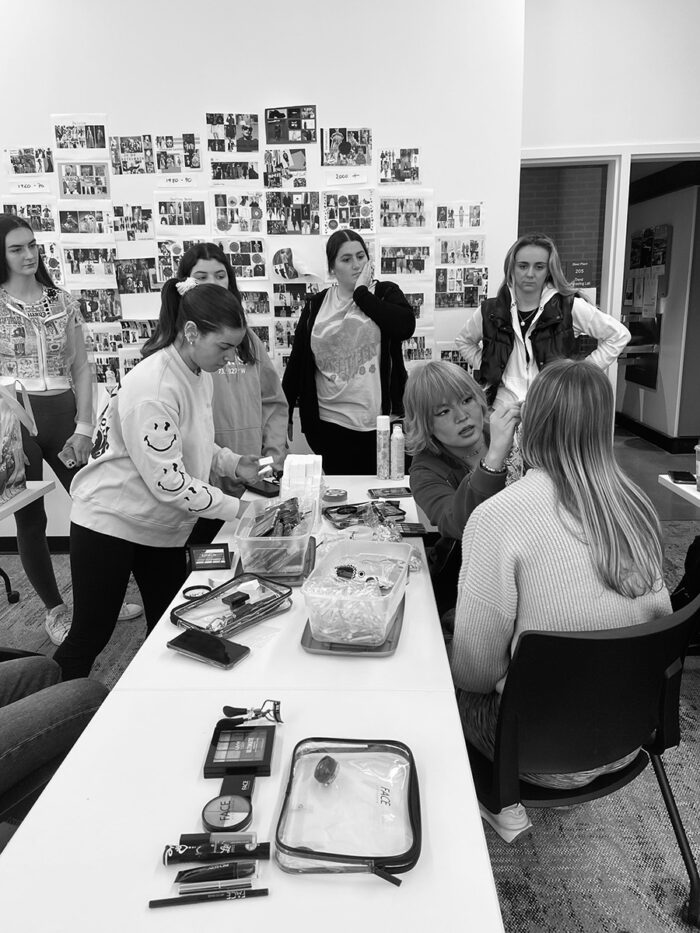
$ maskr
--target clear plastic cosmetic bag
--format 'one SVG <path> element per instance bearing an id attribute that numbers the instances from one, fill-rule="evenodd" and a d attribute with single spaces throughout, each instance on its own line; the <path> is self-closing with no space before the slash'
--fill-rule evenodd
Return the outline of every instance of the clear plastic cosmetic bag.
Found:
<path id="1" fill-rule="evenodd" d="M 394 875 L 408 870 L 416 864 L 421 850 L 421 826 L 419 788 L 413 755 L 405 743 L 389 740 L 364 740 L 329 738 L 307 738 L 298 743 L 294 750 L 288 782 L 276 832 L 275 858 L 281 869 L 291 873 L 324 873 L 371 872 L 397 885 L 401 883 Z"/>
<path id="2" fill-rule="evenodd" d="M 176 625 L 226 637 L 234 636 L 252 625 L 285 611 L 291 607 L 291 588 L 250 573 L 243 573 L 197 598 L 175 606 L 170 613 L 171 622 Z"/>

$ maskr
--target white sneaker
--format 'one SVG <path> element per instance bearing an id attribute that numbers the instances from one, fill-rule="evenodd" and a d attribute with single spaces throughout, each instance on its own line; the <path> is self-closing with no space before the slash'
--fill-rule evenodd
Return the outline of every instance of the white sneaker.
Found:
<path id="1" fill-rule="evenodd" d="M 139 617 L 143 612 L 143 608 L 140 604 L 123 603 L 118 616 L 118 621 L 120 622 L 132 620 Z"/>
<path id="2" fill-rule="evenodd" d="M 480 803 L 479 807 L 482 818 L 489 823 L 492 827 L 505 842 L 510 843 L 521 834 L 533 826 L 525 808 L 519 803 L 503 808 L 499 813 L 495 814 L 488 810 Z"/>
<path id="3" fill-rule="evenodd" d="M 49 638 L 54 645 L 60 646 L 67 636 L 72 624 L 72 615 L 65 604 L 61 604 L 46 612 L 45 624 L 45 628 Z"/>

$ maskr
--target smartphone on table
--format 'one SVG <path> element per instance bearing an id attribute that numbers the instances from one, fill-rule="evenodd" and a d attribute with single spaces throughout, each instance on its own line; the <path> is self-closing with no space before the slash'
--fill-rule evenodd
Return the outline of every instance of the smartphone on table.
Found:
<path id="1" fill-rule="evenodd" d="M 230 641 L 222 637 L 193 629 L 187 629 L 167 643 L 167 647 L 187 656 L 211 665 L 228 670 L 250 653 L 250 648 Z"/>
<path id="2" fill-rule="evenodd" d="M 375 487 L 368 489 L 368 495 L 373 499 L 392 499 L 406 497 L 411 497 L 412 493 L 409 487 L 405 486 L 397 486 L 395 487 Z"/>
<path id="3" fill-rule="evenodd" d="M 696 483 L 696 477 L 692 472 L 688 471 L 669 470 L 668 475 L 673 483 L 695 485 Z"/>

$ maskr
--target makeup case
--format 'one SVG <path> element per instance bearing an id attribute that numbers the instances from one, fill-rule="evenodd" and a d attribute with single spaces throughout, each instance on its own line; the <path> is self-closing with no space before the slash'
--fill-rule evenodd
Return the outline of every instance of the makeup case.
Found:
<path id="1" fill-rule="evenodd" d="M 294 749 L 286 791 L 276 831 L 275 858 L 281 869 L 291 873 L 327 873 L 370 872 L 398 886 L 401 882 L 394 874 L 409 871 L 416 863 L 421 851 L 421 826 L 419 788 L 413 754 L 403 742 L 389 740 L 365 740 L 330 738 L 308 738 L 299 742 Z"/>
<path id="2" fill-rule="evenodd" d="M 225 637 L 236 635 L 250 626 L 289 609 L 291 605 L 291 588 L 263 577 L 250 573 L 242 573 L 200 597 L 175 606 L 171 611 L 170 618 L 175 625 Z"/>

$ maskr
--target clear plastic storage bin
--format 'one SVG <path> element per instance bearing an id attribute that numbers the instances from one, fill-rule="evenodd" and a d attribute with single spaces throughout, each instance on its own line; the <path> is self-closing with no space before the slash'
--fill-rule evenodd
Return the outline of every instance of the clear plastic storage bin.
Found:
<path id="1" fill-rule="evenodd" d="M 404 595 L 408 577 L 411 546 L 403 543 L 362 541 L 347 540 L 336 543 L 316 567 L 304 584 L 302 589 L 309 615 L 309 624 L 313 638 L 321 642 L 354 645 L 379 646 L 386 640 L 390 625 Z"/>
<path id="2" fill-rule="evenodd" d="M 319 504 L 317 499 L 299 499 L 299 506 L 303 516 L 302 521 L 289 536 L 271 537 L 260 537 L 251 535 L 252 528 L 263 512 L 281 504 L 284 500 L 278 498 L 251 502 L 234 530 L 235 545 L 238 551 L 245 572 L 268 576 L 300 574 L 304 567 L 305 557 L 311 535 L 318 530 L 319 520 Z"/>

